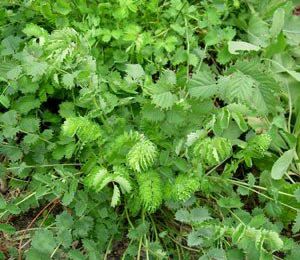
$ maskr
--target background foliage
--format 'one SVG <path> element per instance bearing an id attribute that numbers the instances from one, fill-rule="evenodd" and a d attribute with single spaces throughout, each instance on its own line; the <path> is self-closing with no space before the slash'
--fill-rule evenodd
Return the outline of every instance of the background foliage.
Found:
<path id="1" fill-rule="evenodd" d="M 0 29 L 1 33 L 0 60 L 0 219 L 0 259 L 111 259 L 115 257 L 128 259 L 300 259 L 299 233 L 300 227 L 300 157 L 300 16 L 295 2 L 278 0 L 225 0 L 188 1 L 184 0 L 118 0 L 114 1 L 70 0 L 2 0 L 0 4 Z"/>

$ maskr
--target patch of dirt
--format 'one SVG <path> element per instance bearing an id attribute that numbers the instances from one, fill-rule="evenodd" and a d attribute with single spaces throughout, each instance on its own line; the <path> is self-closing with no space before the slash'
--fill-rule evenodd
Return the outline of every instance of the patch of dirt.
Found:
<path id="1" fill-rule="evenodd" d="M 300 16 L 300 6 L 298 6 L 294 9 L 293 14 L 296 16 Z"/>
<path id="2" fill-rule="evenodd" d="M 111 251 L 107 259 L 110 260 L 117 260 L 121 259 L 129 244 L 129 240 L 126 238 L 125 238 L 120 241 L 118 241 L 115 243 L 114 243 Z"/>

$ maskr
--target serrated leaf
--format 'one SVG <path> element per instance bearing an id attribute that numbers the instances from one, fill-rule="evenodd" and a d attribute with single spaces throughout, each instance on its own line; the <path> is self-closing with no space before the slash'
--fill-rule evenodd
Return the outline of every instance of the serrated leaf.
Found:
<path id="1" fill-rule="evenodd" d="M 78 219 L 78 220 L 74 222 L 74 228 L 73 233 L 75 236 L 76 237 L 86 237 L 88 234 L 92 229 L 94 225 L 94 220 L 92 217 L 88 216 L 84 216 Z"/>
<path id="2" fill-rule="evenodd" d="M 18 79 L 18 87 L 20 91 L 24 94 L 30 93 L 34 93 L 38 90 L 39 86 L 40 85 L 36 82 L 33 82 L 29 77 L 23 76 L 22 77 Z"/>
<path id="3" fill-rule="evenodd" d="M 68 257 L 72 260 L 85 260 L 86 258 L 80 250 L 71 249 L 68 253 Z"/>
<path id="4" fill-rule="evenodd" d="M 176 102 L 178 100 L 176 95 L 171 93 L 172 92 L 168 91 L 166 92 L 155 94 L 152 95 L 152 100 L 153 104 L 154 104 L 158 107 L 162 109 L 168 109 L 172 108 L 172 107 Z"/>
<path id="5" fill-rule="evenodd" d="M 17 36 L 10 35 L 2 40 L 1 44 L 3 48 L 1 48 L 1 55 L 10 55 L 16 52 L 19 47 L 21 42 L 22 42 L 21 38 Z"/>
<path id="6" fill-rule="evenodd" d="M 237 101 L 246 105 L 262 114 L 273 112 L 275 113 L 275 107 L 276 96 L 279 95 L 280 89 L 278 84 L 275 79 L 265 73 L 263 67 L 259 64 L 255 63 L 254 61 L 250 62 L 239 61 L 235 64 L 233 68 L 235 72 L 226 77 L 221 78 L 219 81 L 221 91 L 224 92 L 225 97 L 232 101 Z"/>
<path id="7" fill-rule="evenodd" d="M 66 191 L 62 199 L 62 204 L 65 206 L 69 205 L 73 200 L 75 195 L 76 189 L 77 191 L 78 181 L 75 179 L 73 179 L 70 184 L 67 193 Z"/>
<path id="8" fill-rule="evenodd" d="M 32 239 L 32 240 L 31 244 L 34 249 L 41 253 L 46 253 L 51 254 L 56 246 L 57 245 L 52 232 L 46 229 L 41 229 L 43 230 L 36 231 Z"/>
<path id="9" fill-rule="evenodd" d="M 41 27 L 35 24 L 31 23 L 30 24 L 26 24 L 25 28 L 23 30 L 24 33 L 28 36 L 40 37 L 44 36 L 44 37 L 48 35 L 47 31 Z"/>
<path id="10" fill-rule="evenodd" d="M 225 251 L 223 249 L 219 248 L 210 248 L 207 253 L 206 255 L 201 256 L 198 260 L 229 260 L 226 255 Z M 238 260 L 236 259 L 235 259 L 233 260 Z M 262 259 L 261 259 L 259 260 L 264 260 Z"/>
<path id="11" fill-rule="evenodd" d="M 176 212 L 175 217 L 175 219 L 178 221 L 186 223 L 189 223 L 190 221 L 190 214 L 188 210 L 184 209 L 180 209 Z"/>
<path id="12" fill-rule="evenodd" d="M 193 75 L 192 79 L 189 81 L 188 88 L 189 93 L 192 97 L 206 99 L 211 97 L 217 94 L 218 89 L 216 80 L 215 79 L 211 73 L 207 71 L 201 71 Z"/>
<path id="13" fill-rule="evenodd" d="M 54 4 L 54 10 L 59 13 L 63 15 L 65 15 L 69 14 L 72 10 L 72 9 L 69 2 L 67 2 L 63 0 L 56 0 L 56 2 Z"/>
<path id="14" fill-rule="evenodd" d="M 143 118 L 144 118 L 149 121 L 156 122 L 160 122 L 164 120 L 165 116 L 165 112 L 158 108 L 157 108 L 152 104 L 146 104 L 143 108 L 141 113 L 142 113 Z"/>
<path id="15" fill-rule="evenodd" d="M 119 184 L 122 191 L 125 192 L 129 193 L 130 192 L 132 188 L 130 183 L 129 180 L 128 181 L 125 177 L 119 176 L 117 176 L 113 178 L 113 181 Z"/>
<path id="16" fill-rule="evenodd" d="M 292 228 L 293 233 L 296 233 L 300 231 L 300 211 L 298 211 L 296 217 L 295 221 Z"/>
<path id="17" fill-rule="evenodd" d="M 230 208 L 240 208 L 244 205 L 243 204 L 240 200 L 239 198 L 222 198 L 217 201 L 217 202 L 220 207 L 232 209 Z"/>
<path id="18" fill-rule="evenodd" d="M 141 236 L 142 237 L 148 232 L 149 228 L 149 224 L 148 222 L 144 222 L 144 223 L 139 224 L 137 227 L 133 228 L 130 229 L 127 236 L 129 237 L 127 238 L 134 240 L 139 240 Z"/>
<path id="19" fill-rule="evenodd" d="M 6 75 L 8 79 L 12 80 L 16 80 L 21 75 L 22 71 L 22 67 L 21 66 L 17 66 L 12 69 L 8 71 Z"/>
<path id="20" fill-rule="evenodd" d="M 39 135 L 35 134 L 28 134 L 24 137 L 23 141 L 24 143 L 29 145 L 33 144 L 37 142 L 39 138 Z"/>
<path id="21" fill-rule="evenodd" d="M 56 223 L 58 227 L 58 228 L 63 229 L 70 229 L 72 226 L 74 222 L 72 216 L 70 214 L 65 211 L 59 215 L 56 216 Z"/>
<path id="22" fill-rule="evenodd" d="M 33 80 L 35 80 L 39 78 L 45 74 L 46 74 L 47 68 L 48 68 L 48 64 L 47 63 L 43 61 L 41 62 L 31 61 L 31 62 L 26 64 L 23 68 L 25 70 L 26 74 L 33 77 Z"/>
<path id="23" fill-rule="evenodd" d="M 25 117 L 27 118 L 21 118 L 19 125 L 20 123 L 20 129 L 26 132 L 37 132 L 39 130 L 40 120 L 36 118 Z"/>
<path id="24" fill-rule="evenodd" d="M 195 246 L 200 246 L 202 245 L 204 241 L 201 235 L 202 235 L 202 233 L 198 231 L 193 231 L 188 235 L 187 242 L 188 246 L 194 247 Z"/>
<path id="25" fill-rule="evenodd" d="M 134 79 L 138 79 L 142 78 L 145 74 L 144 70 L 140 64 L 127 64 L 126 67 L 126 73 Z"/>
<path id="26" fill-rule="evenodd" d="M 6 125 L 14 126 L 16 125 L 18 121 L 17 122 L 18 115 L 17 111 L 14 110 L 10 110 L 0 115 L 0 122 Z"/>
<path id="27" fill-rule="evenodd" d="M 12 161 L 14 162 L 22 158 L 23 154 L 22 151 L 19 147 L 10 145 L 1 145 L 0 148 L 0 153 L 1 153 L 6 156 Z"/>
<path id="28" fill-rule="evenodd" d="M 70 89 L 74 86 L 75 82 L 74 84 L 75 75 L 71 73 L 65 73 L 67 74 L 63 74 L 62 78 L 62 82 L 65 87 L 69 89 Z"/>
<path id="29" fill-rule="evenodd" d="M 75 108 L 75 105 L 71 102 L 64 102 L 59 105 L 59 113 L 61 117 L 66 118 L 76 117 L 75 110 L 74 112 Z"/>
<path id="30" fill-rule="evenodd" d="M 14 109 L 18 111 L 18 112 L 22 114 L 26 114 L 32 110 L 39 107 L 41 103 L 40 102 L 38 99 L 31 95 L 27 95 L 29 96 L 24 96 L 19 98 L 14 104 Z"/>
<path id="31" fill-rule="evenodd" d="M 207 209 L 202 207 L 203 208 L 193 208 L 190 213 L 190 216 L 191 222 L 200 223 L 207 220 L 211 219 L 210 215 Z"/>
<path id="32" fill-rule="evenodd" d="M 271 177 L 276 180 L 278 180 L 282 178 L 287 171 L 289 167 L 292 162 L 294 157 L 295 152 L 294 148 L 283 153 L 281 156 L 274 164 L 271 171 Z"/>
<path id="33" fill-rule="evenodd" d="M 300 204 L 300 188 L 298 188 L 294 191 L 294 195 L 298 203 L 299 202 Z"/>
<path id="34" fill-rule="evenodd" d="M 120 191 L 118 187 L 116 186 L 118 185 L 114 185 L 113 191 L 113 195 L 111 201 L 111 207 L 115 207 L 120 201 Z"/>

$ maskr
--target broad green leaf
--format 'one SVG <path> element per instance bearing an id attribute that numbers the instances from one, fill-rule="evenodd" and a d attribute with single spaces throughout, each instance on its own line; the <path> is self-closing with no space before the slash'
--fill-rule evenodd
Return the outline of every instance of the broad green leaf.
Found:
<path id="1" fill-rule="evenodd" d="M 74 84 L 75 75 L 71 73 L 67 73 L 63 75 L 62 78 L 62 82 L 65 87 L 69 89 L 70 89 L 74 86 L 75 82 Z"/>
<path id="2" fill-rule="evenodd" d="M 150 226 L 148 222 L 143 222 L 145 223 L 142 223 L 135 227 L 130 229 L 128 233 L 128 238 L 134 240 L 138 240 L 142 237 L 148 232 L 149 228 L 149 226 Z"/>
<path id="3" fill-rule="evenodd" d="M 278 35 L 281 31 L 283 29 L 284 23 L 285 13 L 284 9 L 280 8 L 274 12 L 272 20 L 272 25 L 270 29 L 270 33 L 272 37 L 274 37 Z"/>
<path id="4" fill-rule="evenodd" d="M 190 213 L 190 216 L 191 222 L 200 223 L 207 220 L 211 219 L 210 215 L 207 209 L 205 208 L 193 208 Z"/>
<path id="5" fill-rule="evenodd" d="M 287 20 L 287 21 L 284 26 L 283 31 L 284 34 L 287 38 L 288 45 L 289 44 L 293 46 L 298 46 L 300 43 L 300 16 L 290 15 Z"/>
<path id="6" fill-rule="evenodd" d="M 260 113 L 275 113 L 275 110 L 277 102 L 277 97 L 280 92 L 280 86 L 273 77 L 265 72 L 263 66 L 255 61 L 246 62 L 244 61 L 238 61 L 234 66 L 236 73 L 233 74 L 234 81 L 230 83 L 234 84 L 231 88 L 229 84 L 229 89 L 233 88 L 233 93 L 227 92 L 230 99 L 234 97 L 234 96 L 239 97 L 250 107 Z"/>
<path id="7" fill-rule="evenodd" d="M 67 15 L 68 14 L 72 11 L 72 7 L 71 7 L 69 2 L 68 1 L 60 0 L 56 0 L 55 4 L 54 5 L 54 10 L 59 13 L 63 15 Z"/>
<path id="8" fill-rule="evenodd" d="M 42 37 L 42 36 L 44 37 L 48 35 L 47 31 L 43 28 L 35 24 L 31 23 L 30 24 L 26 24 L 25 29 L 24 27 L 23 31 L 27 36 Z"/>
<path id="9" fill-rule="evenodd" d="M 6 201 L 2 196 L 1 194 L 0 197 L 0 209 L 4 209 L 5 208 L 7 204 L 6 205 Z M 2 178 L 2 168 L 1 171 L 0 175 Z"/>
<path id="10" fill-rule="evenodd" d="M 16 230 L 12 225 L 8 224 L 6 224 L 0 223 L 0 233 L 1 231 L 7 234 L 14 234 Z"/>
<path id="11" fill-rule="evenodd" d="M 70 184 L 68 191 L 66 192 L 65 193 L 62 199 L 62 204 L 65 206 L 69 205 L 73 200 L 77 189 L 78 183 L 79 182 L 75 179 L 73 179 Z"/>
<path id="12" fill-rule="evenodd" d="M 277 38 L 275 42 L 274 40 L 266 49 L 266 56 L 267 58 L 271 57 L 276 54 L 281 53 L 283 52 L 287 45 L 285 37 L 283 33 L 280 33 Z"/>
<path id="13" fill-rule="evenodd" d="M 20 97 L 14 104 L 13 106 L 15 110 L 22 114 L 26 114 L 32 110 L 39 107 L 41 103 L 39 99 L 32 95 L 28 95 L 26 96 Z"/>
<path id="14" fill-rule="evenodd" d="M 171 93 L 172 92 L 168 91 L 166 92 L 155 94 L 152 95 L 152 100 L 153 104 L 154 104 L 158 107 L 162 109 L 170 109 L 175 104 L 178 99 L 176 95 Z"/>
<path id="15" fill-rule="evenodd" d="M 245 42 L 241 41 L 229 41 L 228 43 L 228 47 L 229 53 L 234 54 L 239 54 L 239 51 L 259 51 L 260 49 L 260 47 L 252 44 L 250 43 Z"/>
<path id="16" fill-rule="evenodd" d="M 293 77 L 296 81 L 300 82 L 300 72 L 298 72 L 291 70 L 287 70 L 287 73 Z"/>
<path id="17" fill-rule="evenodd" d="M 134 79 L 138 79 L 142 78 L 145 74 L 144 70 L 140 64 L 127 64 L 126 67 L 126 73 Z"/>
<path id="18" fill-rule="evenodd" d="M 12 69 L 8 71 L 6 75 L 7 79 L 11 80 L 15 80 L 20 77 L 20 76 L 22 72 L 22 68 L 21 66 L 17 66 Z"/>
<path id="19" fill-rule="evenodd" d="M 71 249 L 68 253 L 68 257 L 72 260 L 85 260 L 86 258 L 80 250 Z"/>
<path id="20" fill-rule="evenodd" d="M 203 99 L 209 98 L 217 94 L 218 89 L 216 80 L 215 79 L 212 74 L 208 71 L 201 71 L 199 72 L 194 74 L 192 78 L 189 82 L 188 87 L 189 94 L 193 97 Z"/>
<path id="21" fill-rule="evenodd" d="M 10 110 L 0 115 L 0 122 L 6 125 L 14 126 L 16 125 L 18 121 L 17 119 L 18 115 L 17 111 L 14 110 Z"/>
<path id="22" fill-rule="evenodd" d="M 256 46 L 265 47 L 267 47 L 269 44 L 269 40 L 270 36 L 269 31 L 268 24 L 264 21 L 258 16 L 256 15 L 252 15 L 250 19 L 247 32 L 248 34 L 248 39 L 250 43 Z"/>
<path id="23" fill-rule="evenodd" d="M 248 130 L 248 126 L 242 114 L 237 112 L 238 113 L 233 112 L 231 115 L 232 117 L 235 121 L 239 127 L 241 131 L 246 132 Z"/>
<path id="24" fill-rule="evenodd" d="M 61 117 L 66 118 L 76 117 L 75 110 L 74 112 L 75 107 L 74 103 L 70 102 L 64 102 L 59 105 L 59 113 Z"/>
<path id="25" fill-rule="evenodd" d="M 210 248 L 206 255 L 200 257 L 198 260 L 208 260 L 212 259 L 217 260 L 227 260 L 227 258 L 224 250 L 220 248 Z"/>
<path id="26" fill-rule="evenodd" d="M 194 247 L 195 246 L 200 246 L 202 245 L 204 241 L 201 235 L 202 235 L 202 233 L 198 231 L 191 231 L 193 232 L 189 233 L 187 240 L 188 246 Z"/>
<path id="27" fill-rule="evenodd" d="M 28 117 L 24 117 L 26 118 L 22 118 L 19 123 L 20 129 L 26 132 L 37 132 L 39 129 L 40 124 L 40 120 L 36 118 Z"/>
<path id="28" fill-rule="evenodd" d="M 17 36 L 9 35 L 11 36 L 9 36 L 5 38 L 1 41 L 1 44 L 3 48 L 1 48 L 1 55 L 10 55 L 14 53 L 18 50 L 19 47 L 21 42 L 22 42 L 21 38 Z"/>
<path id="29" fill-rule="evenodd" d="M 57 245 L 54 237 L 52 232 L 46 229 L 41 229 L 43 230 L 36 231 L 32 239 L 32 240 L 31 244 L 34 249 L 41 253 L 46 253 L 51 254 L 56 246 Z"/>
<path id="30" fill-rule="evenodd" d="M 84 216 L 82 217 L 77 219 L 77 221 L 74 221 L 74 226 L 73 235 L 77 236 L 78 237 L 86 237 L 92 229 L 94 226 L 94 218 L 93 218 L 89 216 Z"/>
<path id="31" fill-rule="evenodd" d="M 0 104 L 1 104 L 6 108 L 8 109 L 10 106 L 10 100 L 7 96 L 3 95 L 0 95 Z"/>
<path id="32" fill-rule="evenodd" d="M 40 62 L 35 61 L 31 61 L 26 63 L 25 64 L 23 67 L 25 71 L 28 76 L 32 76 L 34 81 L 42 77 L 47 72 L 48 64 L 45 62 L 44 61 Z"/>
<path id="33" fill-rule="evenodd" d="M 294 195 L 298 203 L 299 202 L 300 204 L 300 188 L 298 188 L 294 191 Z"/>
<path id="34" fill-rule="evenodd" d="M 175 217 L 175 219 L 178 221 L 186 223 L 189 223 L 190 221 L 190 214 L 188 210 L 184 209 L 180 209 L 176 212 Z"/>
<path id="35" fill-rule="evenodd" d="M 278 180 L 282 178 L 287 171 L 289 167 L 292 162 L 294 157 L 295 152 L 294 148 L 283 153 L 281 156 L 274 164 L 271 171 L 271 177 L 276 180 Z"/>
<path id="36" fill-rule="evenodd" d="M 70 229 L 72 226 L 74 222 L 72 216 L 68 213 L 66 212 L 68 211 L 65 211 L 59 215 L 56 216 L 56 222 L 57 226 L 61 229 Z"/>
<path id="37" fill-rule="evenodd" d="M 240 208 L 244 205 L 243 204 L 238 197 L 232 198 L 234 197 L 230 197 L 226 198 L 222 198 L 217 201 L 217 202 L 220 207 L 232 209 L 230 208 Z"/>
<path id="38" fill-rule="evenodd" d="M 210 30 L 206 35 L 204 39 L 205 39 L 205 42 L 207 46 L 215 45 L 215 44 L 219 43 L 218 31 L 216 30 Z"/>
<path id="39" fill-rule="evenodd" d="M 300 211 L 298 211 L 297 214 L 295 221 L 292 228 L 293 233 L 296 233 L 300 231 Z"/>

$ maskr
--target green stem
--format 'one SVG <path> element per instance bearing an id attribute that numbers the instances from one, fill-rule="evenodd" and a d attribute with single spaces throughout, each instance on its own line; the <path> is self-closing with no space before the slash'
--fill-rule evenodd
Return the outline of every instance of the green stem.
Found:
<path id="1" fill-rule="evenodd" d="M 190 48 L 189 36 L 188 29 L 188 23 L 186 18 L 184 19 L 185 23 L 186 35 L 187 48 L 186 52 L 187 50 L 187 73 L 186 71 L 187 75 L 186 75 L 187 77 L 186 82 L 190 81 L 189 80 L 189 70 L 190 64 L 189 60 Z"/>
<path id="2" fill-rule="evenodd" d="M 154 231 L 156 240 L 159 240 L 159 236 L 157 230 L 156 225 L 152 216 L 150 215 L 149 215 L 151 222 L 153 226 Z"/>
<path id="3" fill-rule="evenodd" d="M 276 200 L 260 192 L 245 185 L 240 184 L 236 184 L 239 185 L 247 189 L 260 195 L 270 200 L 275 201 L 284 206 L 293 210 L 298 211 L 300 210 L 298 209 L 293 207 L 280 201 L 276 201 Z M 227 180 L 222 179 L 225 181 Z"/>
<path id="4" fill-rule="evenodd" d="M 47 167 L 64 166 L 80 166 L 83 164 L 77 163 L 68 163 L 64 164 L 53 164 L 37 165 L 27 165 L 15 167 L 9 167 L 5 169 L 7 170 L 12 170 L 22 168 L 42 168 Z"/>
<path id="5" fill-rule="evenodd" d="M 112 236 L 111 239 L 110 239 L 108 244 L 106 250 L 104 257 L 104 260 L 106 260 L 108 256 L 111 245 L 113 240 L 114 236 Z"/>
<path id="6" fill-rule="evenodd" d="M 249 184 L 242 182 L 230 179 L 227 180 L 238 185 L 244 185 L 250 187 L 252 187 L 266 191 L 269 189 L 266 188 L 261 186 L 255 185 L 251 186 L 253 185 L 250 186 Z M 279 191 L 278 192 L 279 194 L 287 196 L 294 198 L 296 197 L 292 194 L 287 193 Z"/>
<path id="7" fill-rule="evenodd" d="M 125 207 L 125 212 L 127 220 L 131 228 L 134 228 L 134 226 L 130 219 L 128 212 L 127 207 Z"/>
<path id="8" fill-rule="evenodd" d="M 50 256 L 50 258 L 54 258 L 53 257 L 61 245 L 62 244 L 57 244 L 59 245 L 55 248 Z"/>
<path id="9" fill-rule="evenodd" d="M 24 198 L 20 201 L 15 204 L 17 206 L 21 204 L 33 196 L 36 195 L 36 192 L 34 192 L 30 194 Z M 6 210 L 0 215 L 0 219 L 9 211 L 7 210 Z"/>
<path id="10" fill-rule="evenodd" d="M 138 252 L 137 256 L 137 260 L 140 260 L 141 258 L 141 252 L 142 244 L 143 236 L 142 236 L 139 241 Z"/>
<path id="11" fill-rule="evenodd" d="M 196 71 L 198 73 L 200 70 L 203 63 L 203 61 L 205 57 L 207 50 L 207 45 L 205 45 L 204 50 L 203 56 L 202 56 Z"/>

